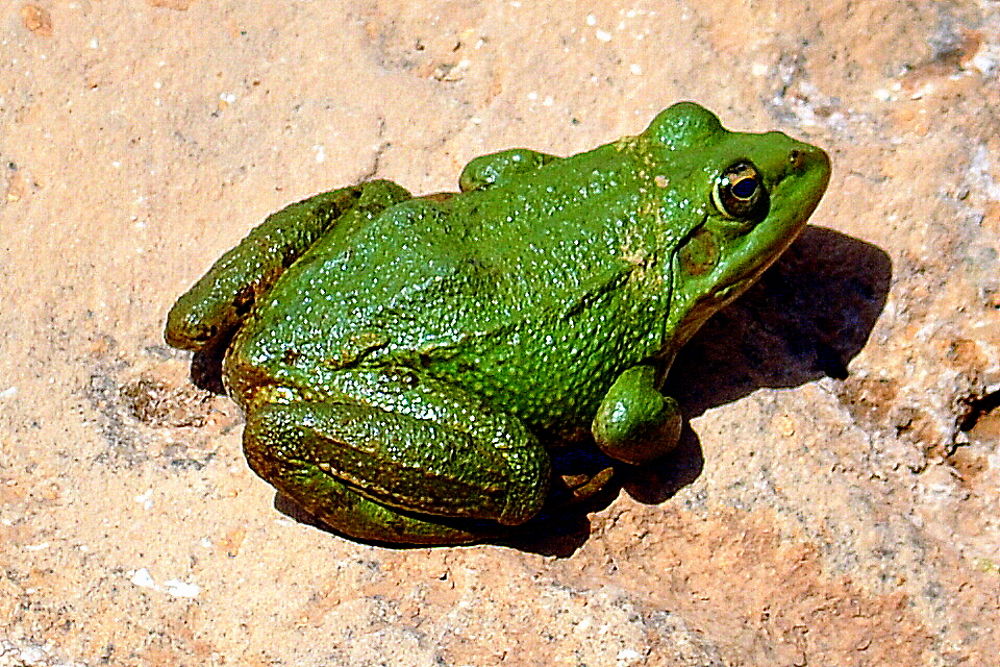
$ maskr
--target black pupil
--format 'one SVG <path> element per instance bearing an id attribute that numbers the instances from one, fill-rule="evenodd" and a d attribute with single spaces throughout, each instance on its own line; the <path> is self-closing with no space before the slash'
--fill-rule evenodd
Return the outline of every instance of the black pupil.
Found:
<path id="1" fill-rule="evenodd" d="M 731 192 L 737 197 L 741 199 L 748 199 L 753 196 L 757 189 L 757 182 L 755 178 L 747 177 L 738 181 L 731 186 Z"/>

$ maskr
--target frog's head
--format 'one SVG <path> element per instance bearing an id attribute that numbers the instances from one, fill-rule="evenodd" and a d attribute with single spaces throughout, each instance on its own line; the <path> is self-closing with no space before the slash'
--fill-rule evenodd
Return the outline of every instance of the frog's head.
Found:
<path id="1" fill-rule="evenodd" d="M 821 149 L 795 140 L 780 132 L 758 134 L 731 132 L 723 128 L 715 115 L 697 104 L 686 102 L 669 107 L 656 118 L 644 134 L 658 168 L 654 180 L 663 193 L 663 218 L 680 222 L 681 228 L 671 227 L 667 242 L 672 256 L 670 270 L 673 280 L 668 330 L 674 332 L 674 345 L 683 344 L 709 316 L 744 292 L 794 240 L 823 195 L 830 176 L 830 160 Z"/>

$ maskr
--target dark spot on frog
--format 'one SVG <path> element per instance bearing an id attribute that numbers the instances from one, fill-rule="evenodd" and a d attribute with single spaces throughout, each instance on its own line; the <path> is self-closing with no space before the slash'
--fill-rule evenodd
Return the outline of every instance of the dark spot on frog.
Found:
<path id="1" fill-rule="evenodd" d="M 794 170 L 797 170 L 801 169 L 804 161 L 804 154 L 800 151 L 796 149 L 789 152 L 789 162 Z"/>
<path id="2" fill-rule="evenodd" d="M 420 199 L 437 203 L 444 203 L 454 197 L 455 193 L 449 192 L 437 192 L 439 193 L 434 193 L 423 195 L 416 199 Z"/>
<path id="3" fill-rule="evenodd" d="M 402 385 L 408 389 L 413 389 L 419 386 L 420 382 L 418 375 L 414 372 L 397 372 L 392 374 L 392 380 Z"/>
<path id="4" fill-rule="evenodd" d="M 233 305 L 237 315 L 241 318 L 247 315 L 253 307 L 255 300 L 255 295 L 252 286 L 247 286 L 236 295 Z"/>
<path id="5" fill-rule="evenodd" d="M 293 365 L 297 360 L 301 358 L 302 353 L 296 350 L 289 348 L 284 351 L 281 358 L 283 363 L 289 365 Z"/>
<path id="6" fill-rule="evenodd" d="M 696 231 L 680 251 L 680 262 L 682 271 L 689 275 L 698 276 L 705 274 L 715 266 L 720 256 L 718 244 L 713 234 L 707 230 L 701 229 Z"/>

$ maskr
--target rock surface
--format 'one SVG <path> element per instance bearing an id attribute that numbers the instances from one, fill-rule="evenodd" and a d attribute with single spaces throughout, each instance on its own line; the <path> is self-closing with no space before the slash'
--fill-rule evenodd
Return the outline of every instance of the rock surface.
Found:
<path id="1" fill-rule="evenodd" d="M 0 14 L 0 665 L 100 665 L 988 665 L 1000 655 L 1000 212 L 1000 4 L 989 1 L 671 2 L 535 3 L 423 2 L 275 2 L 17 0 Z M 465 160 L 516 144 L 565 155 L 642 129 L 656 111 L 679 99 L 697 99 L 737 130 L 780 129 L 829 149 L 835 176 L 810 229 L 749 294 L 710 322 L 679 360 L 670 382 L 691 420 L 679 453 L 655 467 L 625 477 L 622 490 L 573 523 L 506 546 L 394 550 L 351 542 L 275 511 L 272 490 L 249 471 L 240 452 L 241 417 L 231 403 L 189 383 L 189 359 L 161 343 L 162 320 L 173 299 L 267 213 L 314 192 L 375 176 L 394 179 L 417 193 L 451 189 Z"/>

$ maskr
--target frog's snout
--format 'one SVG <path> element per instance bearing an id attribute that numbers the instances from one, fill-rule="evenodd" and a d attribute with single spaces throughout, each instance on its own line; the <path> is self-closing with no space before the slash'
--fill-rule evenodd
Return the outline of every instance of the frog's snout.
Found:
<path id="1" fill-rule="evenodd" d="M 797 217 L 807 218 L 824 193 L 829 183 L 831 172 L 831 161 L 825 150 L 812 145 L 794 141 L 793 145 L 786 149 L 784 169 L 778 169 L 774 172 L 777 176 L 778 183 L 774 188 L 779 191 L 772 193 L 796 210 L 801 209 Z M 804 210 L 799 204 L 805 204 Z"/>

